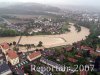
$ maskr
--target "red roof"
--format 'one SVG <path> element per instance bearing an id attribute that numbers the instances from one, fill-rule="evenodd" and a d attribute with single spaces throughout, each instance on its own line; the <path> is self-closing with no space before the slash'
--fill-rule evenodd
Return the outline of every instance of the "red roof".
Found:
<path id="1" fill-rule="evenodd" d="M 78 55 L 74 55 L 79 58 L 82 56 Z"/>
<path id="2" fill-rule="evenodd" d="M 79 51 L 77 55 L 82 56 L 82 55 Z"/>
<path id="3" fill-rule="evenodd" d="M 86 46 L 81 46 L 81 49 L 86 50 L 90 50 L 90 53 L 94 53 L 94 49 L 90 47 Z"/>
<path id="4" fill-rule="evenodd" d="M 41 55 L 40 51 L 36 51 L 38 52 L 34 52 L 30 55 L 29 56 L 30 59 L 34 58 L 40 55 Z"/>
<path id="5" fill-rule="evenodd" d="M 10 57 L 12 59 L 14 59 L 18 57 L 17 53 L 16 52 L 12 50 L 8 50 L 7 53 L 9 58 Z"/>
<path id="6" fill-rule="evenodd" d="M 81 49 L 86 50 L 95 50 L 93 48 L 86 46 L 81 46 Z"/>
<path id="7" fill-rule="evenodd" d="M 77 63 L 77 60 L 73 58 L 69 57 L 67 59 L 71 62 L 75 63 L 76 61 Z"/>
<path id="8" fill-rule="evenodd" d="M 0 44 L 1 45 L 3 49 L 9 49 L 11 47 L 8 45 L 9 44 L 5 42 Z"/>

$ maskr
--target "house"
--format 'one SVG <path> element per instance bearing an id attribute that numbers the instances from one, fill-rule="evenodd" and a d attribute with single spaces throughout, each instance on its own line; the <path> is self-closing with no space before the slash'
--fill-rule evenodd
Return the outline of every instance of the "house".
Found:
<path id="1" fill-rule="evenodd" d="M 77 63 L 77 60 L 73 58 L 69 57 L 67 59 L 71 62 L 75 63 L 76 61 Z"/>
<path id="2" fill-rule="evenodd" d="M 0 63 L 2 63 L 6 60 L 5 59 L 4 55 L 1 50 L 0 51 Z"/>
<path id="3" fill-rule="evenodd" d="M 79 51 L 75 56 L 75 57 L 80 58 L 82 57 L 82 55 Z"/>
<path id="4" fill-rule="evenodd" d="M 16 52 L 12 50 L 8 50 L 6 58 L 8 62 L 9 61 L 12 65 L 15 65 L 19 63 L 19 58 Z"/>
<path id="5" fill-rule="evenodd" d="M 36 68 L 32 68 L 32 70 L 36 71 L 43 75 L 53 75 L 48 69 L 47 67 L 42 67 L 44 68 L 40 68 L 36 70 Z"/>
<path id="6" fill-rule="evenodd" d="M 74 56 L 78 58 L 83 57 L 81 56 L 77 54 L 77 55 Z"/>
<path id="7" fill-rule="evenodd" d="M 90 47 L 86 46 L 81 46 L 81 50 L 91 51 L 90 52 L 92 55 L 94 53 L 94 49 Z"/>
<path id="8" fill-rule="evenodd" d="M 40 61 L 41 62 L 49 66 L 51 66 L 51 67 L 56 69 L 57 70 L 64 72 L 64 66 L 63 66 L 52 61 L 45 58 L 41 58 Z"/>
<path id="9" fill-rule="evenodd" d="M 31 61 L 32 61 L 40 57 L 41 57 L 41 52 L 39 51 L 35 51 L 37 52 L 34 52 L 28 56 L 27 57 L 28 60 Z"/>
<path id="10" fill-rule="evenodd" d="M 1 48 L 3 53 L 6 54 L 7 52 L 10 48 L 10 45 L 9 47 L 8 43 L 5 42 L 0 44 L 0 48 Z"/>
<path id="11" fill-rule="evenodd" d="M 1 65 L 0 63 L 0 75 L 12 75 L 12 72 L 8 65 L 6 63 L 2 63 Z"/>
<path id="12" fill-rule="evenodd" d="M 81 50 L 95 50 L 93 48 L 86 46 L 81 46 Z"/>

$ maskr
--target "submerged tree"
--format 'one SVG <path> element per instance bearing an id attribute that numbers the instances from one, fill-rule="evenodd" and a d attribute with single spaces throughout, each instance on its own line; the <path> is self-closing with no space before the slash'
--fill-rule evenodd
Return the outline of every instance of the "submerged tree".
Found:
<path id="1" fill-rule="evenodd" d="M 41 47 L 43 46 L 43 42 L 39 41 L 39 44 L 36 46 Z"/>

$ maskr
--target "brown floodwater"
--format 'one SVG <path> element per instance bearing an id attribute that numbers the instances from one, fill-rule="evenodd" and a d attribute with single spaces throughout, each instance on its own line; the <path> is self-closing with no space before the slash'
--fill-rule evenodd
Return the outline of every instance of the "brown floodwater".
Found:
<path id="1" fill-rule="evenodd" d="M 20 44 L 33 44 L 37 45 L 39 41 L 42 41 L 44 46 L 47 47 L 51 47 L 65 45 L 71 44 L 75 42 L 79 41 L 83 39 L 86 39 L 86 35 L 87 37 L 90 33 L 88 28 L 82 27 L 81 26 L 81 31 L 79 32 L 76 31 L 74 26 L 72 24 L 70 28 L 71 31 L 69 32 L 67 32 L 63 34 L 59 35 L 44 35 L 30 36 L 22 36 L 22 38 L 20 42 Z M 0 37 L 0 43 L 4 42 L 8 42 L 9 43 L 15 41 L 17 42 L 19 40 L 20 36 L 16 36 L 18 37 Z"/>

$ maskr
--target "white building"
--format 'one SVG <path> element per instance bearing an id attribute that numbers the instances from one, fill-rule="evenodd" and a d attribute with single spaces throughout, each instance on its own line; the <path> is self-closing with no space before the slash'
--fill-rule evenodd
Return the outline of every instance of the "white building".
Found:
<path id="1" fill-rule="evenodd" d="M 6 57 L 7 61 L 8 61 L 13 65 L 15 65 L 19 63 L 19 58 L 16 52 L 12 50 L 8 50 Z"/>

